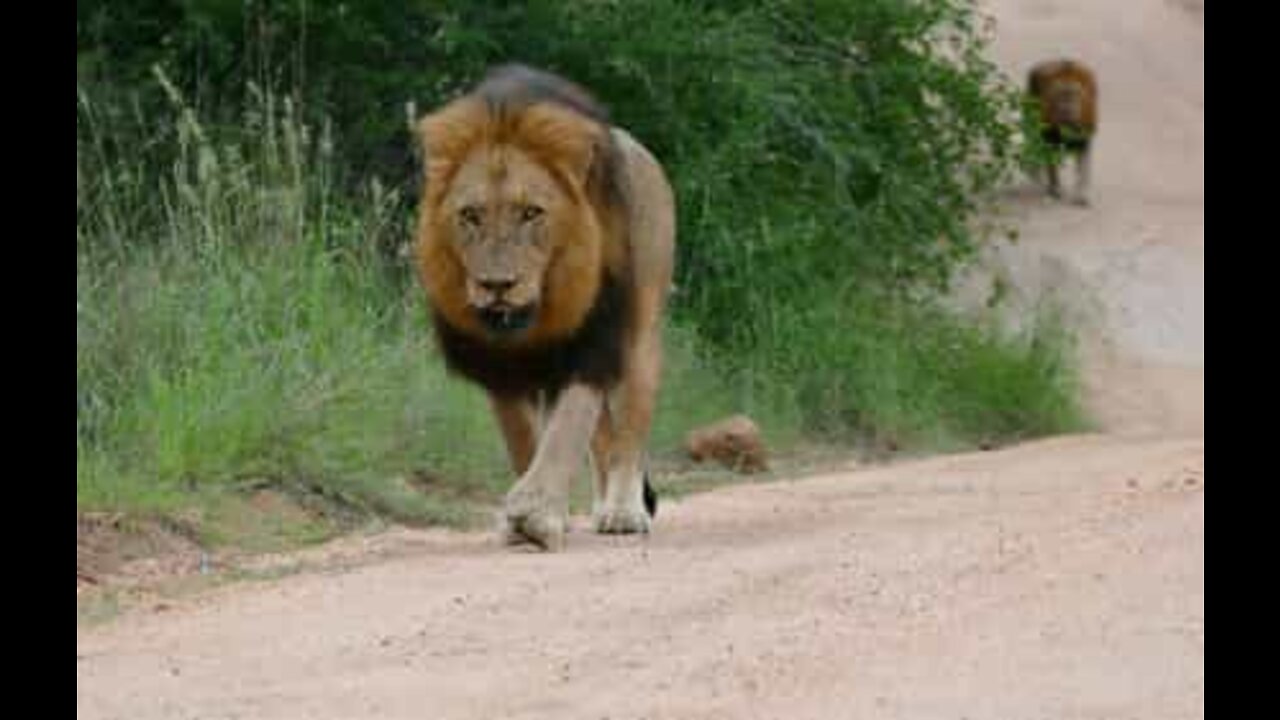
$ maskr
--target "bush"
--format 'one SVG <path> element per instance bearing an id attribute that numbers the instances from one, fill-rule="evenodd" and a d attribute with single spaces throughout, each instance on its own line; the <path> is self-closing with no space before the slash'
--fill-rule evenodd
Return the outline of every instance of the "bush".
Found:
<path id="1" fill-rule="evenodd" d="M 232 4 L 209 0 L 183 4 L 164 32 L 142 20 L 144 8 L 90 3 L 78 5 L 78 45 L 84 85 L 100 87 L 104 78 L 136 78 L 139 63 L 163 60 L 178 69 L 183 91 L 197 95 L 196 107 L 244 107 L 245 103 L 215 103 L 259 79 L 295 88 L 296 103 L 335 122 L 346 143 L 339 166 L 377 172 L 395 188 L 415 183 L 403 107 L 432 108 L 475 81 L 488 65 L 515 59 L 547 67 L 589 86 L 670 167 L 680 202 L 679 286 L 685 291 L 677 309 L 717 342 L 752 348 L 765 331 L 757 306 L 793 305 L 795 290 L 817 284 L 833 291 L 852 284 L 894 290 L 942 286 L 975 245 L 968 222 L 983 194 L 1013 168 L 1018 95 L 983 56 L 987 32 L 971 0 L 880 0 L 719 2 L 571 3 L 540 1 L 499 5 L 453 2 L 355 5 Z"/>

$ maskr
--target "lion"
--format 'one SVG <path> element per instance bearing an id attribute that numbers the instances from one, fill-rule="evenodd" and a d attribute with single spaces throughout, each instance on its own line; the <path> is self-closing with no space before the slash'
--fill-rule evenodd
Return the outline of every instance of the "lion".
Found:
<path id="1" fill-rule="evenodd" d="M 658 508 L 645 453 L 662 367 L 661 327 L 674 268 L 676 212 L 674 193 L 662 166 L 632 134 L 612 124 L 605 108 L 581 87 L 549 72 L 518 64 L 494 68 L 473 90 L 418 120 L 416 128 L 425 168 L 415 245 L 419 278 L 425 290 L 436 340 L 449 371 L 481 387 L 487 394 L 517 479 L 506 495 L 501 515 L 503 537 L 510 544 L 531 543 L 551 552 L 563 548 L 572 479 L 586 457 L 593 461 L 593 529 L 606 534 L 648 533 Z"/>
<path id="2" fill-rule="evenodd" d="M 1028 73 L 1028 92 L 1038 105 L 1042 138 L 1053 148 L 1074 155 L 1076 160 L 1076 188 L 1074 203 L 1087 206 L 1092 141 L 1097 129 L 1097 83 L 1093 72 L 1081 62 L 1069 59 L 1055 59 L 1036 64 Z M 1056 158 L 1048 167 L 1048 190 L 1051 196 L 1059 198 L 1058 162 Z"/>

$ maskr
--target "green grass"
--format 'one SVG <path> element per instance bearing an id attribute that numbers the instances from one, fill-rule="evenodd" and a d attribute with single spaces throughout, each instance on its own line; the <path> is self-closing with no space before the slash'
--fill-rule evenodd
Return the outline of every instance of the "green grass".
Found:
<path id="1" fill-rule="evenodd" d="M 804 423 L 809 433 L 868 442 L 872 448 L 953 450 L 1081 429 L 1084 421 L 1075 398 L 1077 386 L 1070 334 L 1052 313 L 1044 313 L 1020 335 L 1010 335 L 993 326 L 961 318 L 925 302 L 906 303 L 898 299 L 855 297 L 843 305 L 828 304 L 788 322 L 785 334 L 777 334 L 761 355 L 772 359 L 779 374 L 801 378 L 794 391 L 805 410 Z"/>
<path id="2" fill-rule="evenodd" d="M 432 352 L 416 305 L 362 279 L 361 261 L 308 243 L 297 245 L 224 245 L 208 256 L 170 248 L 140 252 L 116 269 L 91 274 L 98 281 L 81 291 L 78 325 L 78 389 L 82 408 L 78 420 L 78 501 L 84 507 L 138 506 L 164 510 L 203 486 L 258 482 L 265 478 L 302 486 L 338 501 L 408 520 L 435 522 L 451 520 L 451 509 L 409 489 L 400 478 L 410 471 L 429 468 L 472 490 L 484 491 L 502 455 L 480 397 L 448 378 Z"/>
<path id="3" fill-rule="evenodd" d="M 267 96 L 235 140 L 215 141 L 181 103 L 171 137 L 176 161 L 162 172 L 138 163 L 126 152 L 144 132 L 114 132 L 93 121 L 95 108 L 82 100 L 83 138 L 78 156 L 77 351 L 77 507 L 163 514 L 226 490 L 274 483 L 293 494 L 409 522 L 456 523 L 466 519 L 458 502 L 418 491 L 404 479 L 420 471 L 448 477 L 458 496 L 483 496 L 496 491 L 503 453 L 480 395 L 448 377 L 432 350 L 418 293 L 396 276 L 404 273 L 379 250 L 398 229 L 394 195 L 371 183 L 359 199 L 339 198 L 328 180 L 333 162 L 330 140 L 316 137 Z"/>
<path id="4" fill-rule="evenodd" d="M 368 280 L 362 259 L 306 243 L 297 245 L 219 245 L 213 256 L 172 249 L 141 250 L 114 267 L 82 268 L 79 278 L 77 499 L 80 509 L 167 513 L 193 504 L 209 508 L 208 524 L 221 527 L 226 490 L 249 490 L 267 485 L 408 522 L 457 523 L 466 519 L 469 506 L 496 499 L 511 480 L 500 437 L 481 392 L 463 381 L 447 375 L 433 345 L 416 287 L 399 294 L 383 281 Z M 794 438 L 797 424 L 783 412 L 741 395 L 686 328 L 668 328 L 665 374 L 651 443 L 656 454 L 674 456 L 687 430 L 745 408 L 756 413 L 776 444 Z M 423 493 L 405 479 L 415 473 L 432 478 L 431 492 Z"/>
<path id="5" fill-rule="evenodd" d="M 465 503 L 495 499 L 510 480 L 501 440 L 482 394 L 464 381 L 448 376 L 435 350 L 416 287 L 402 292 L 367 269 L 373 258 L 325 249 L 313 241 L 290 245 L 220 244 L 207 254 L 180 247 L 136 251 L 120 263 L 81 268 L 78 277 L 78 393 L 77 498 L 80 509 L 170 512 L 190 503 L 208 504 L 220 489 L 250 489 L 270 484 L 408 522 L 451 523 L 465 520 Z M 672 327 L 668 333 L 666 372 L 652 444 L 657 453 L 674 454 L 688 429 L 744 407 L 723 372 L 705 359 L 692 331 Z M 436 493 L 426 495 L 404 480 L 415 472 L 436 479 Z M 781 439 L 793 423 L 758 406 Z"/>

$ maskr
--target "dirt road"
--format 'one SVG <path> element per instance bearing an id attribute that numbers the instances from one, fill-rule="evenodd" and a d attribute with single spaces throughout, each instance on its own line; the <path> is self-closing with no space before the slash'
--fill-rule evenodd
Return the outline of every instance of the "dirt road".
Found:
<path id="1" fill-rule="evenodd" d="M 77 629 L 77 709 L 80 718 L 613 718 L 648 718 L 1171 719 L 1204 717 L 1203 167 L 1203 5 L 1152 0 L 1003 0 L 991 3 L 1000 21 L 996 57 L 1016 74 L 1041 56 L 1070 52 L 1090 60 L 1100 71 L 1103 99 L 1092 208 L 1051 204 L 1028 193 L 1010 200 L 1023 229 L 1021 244 L 998 257 L 1025 299 L 1045 290 L 1081 300 L 1095 329 L 1089 345 L 1090 397 L 1108 433 L 1046 441 L 1008 450 L 717 491 L 666 505 L 649 539 L 612 539 L 576 531 L 561 556 L 500 551 L 488 535 L 409 533 L 398 556 L 342 570 L 230 587 L 157 613 L 135 613 L 101 627 Z"/>

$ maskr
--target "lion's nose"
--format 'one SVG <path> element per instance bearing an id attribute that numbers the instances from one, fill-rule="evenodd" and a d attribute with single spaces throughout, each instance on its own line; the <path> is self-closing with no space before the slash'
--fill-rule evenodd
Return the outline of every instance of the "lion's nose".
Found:
<path id="1" fill-rule="evenodd" d="M 478 281 L 482 288 L 496 295 L 501 296 L 513 288 L 516 282 L 515 277 L 503 276 L 496 277 L 493 276 L 480 279 Z"/>

